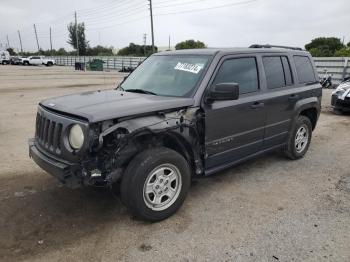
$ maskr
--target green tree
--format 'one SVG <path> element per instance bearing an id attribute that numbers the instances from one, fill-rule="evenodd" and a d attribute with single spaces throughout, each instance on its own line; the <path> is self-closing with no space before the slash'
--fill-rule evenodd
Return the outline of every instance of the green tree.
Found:
<path id="1" fill-rule="evenodd" d="M 335 55 L 336 51 L 340 50 L 340 49 L 344 48 L 344 46 L 339 38 L 331 37 L 321 37 L 313 39 L 310 43 L 309 43 L 305 45 L 306 50 L 308 50 L 313 56 L 317 56 L 330 57 Z"/>
<path id="2" fill-rule="evenodd" d="M 13 48 L 7 48 L 7 50 L 11 56 L 17 55 L 17 54 L 14 50 Z"/>
<path id="3" fill-rule="evenodd" d="M 78 23 L 76 27 L 76 24 L 72 22 L 68 26 L 69 38 L 67 42 L 68 43 L 75 49 L 77 50 L 77 37 L 76 37 L 78 34 L 78 40 L 79 54 L 82 55 L 86 55 L 88 47 L 88 41 L 86 40 L 85 33 L 85 27 L 84 23 Z M 76 31 L 77 28 L 77 33 Z"/>
<path id="4" fill-rule="evenodd" d="M 132 43 L 130 43 L 128 47 L 123 48 L 118 51 L 118 55 L 123 56 L 148 56 L 152 54 L 152 46 L 148 45 L 144 46 L 143 45 L 139 45 Z M 155 45 L 155 47 L 156 53 L 158 49 Z"/>
<path id="5" fill-rule="evenodd" d="M 187 49 L 191 49 L 206 48 L 206 46 L 204 42 L 192 40 L 187 40 L 176 44 L 175 48 L 176 50 Z"/>
<path id="6" fill-rule="evenodd" d="M 347 42 L 347 47 L 350 47 L 350 41 L 348 44 Z"/>

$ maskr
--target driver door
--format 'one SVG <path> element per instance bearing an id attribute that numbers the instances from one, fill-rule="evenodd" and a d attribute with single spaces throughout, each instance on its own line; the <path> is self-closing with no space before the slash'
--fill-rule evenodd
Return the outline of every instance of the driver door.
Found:
<path id="1" fill-rule="evenodd" d="M 239 96 L 238 100 L 219 101 L 214 101 L 210 103 L 206 103 L 204 107 L 205 113 L 205 140 L 206 154 L 205 167 L 208 173 L 213 172 L 240 160 L 261 150 L 263 145 L 266 114 L 264 102 L 260 88 L 257 58 L 253 56 L 241 57 L 231 56 L 223 59 L 209 88 L 213 88 L 216 84 L 223 83 L 239 83 Z"/>

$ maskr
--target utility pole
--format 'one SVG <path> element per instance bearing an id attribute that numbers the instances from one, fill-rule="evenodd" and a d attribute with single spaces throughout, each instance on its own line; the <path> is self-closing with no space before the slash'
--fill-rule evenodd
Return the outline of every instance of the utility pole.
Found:
<path id="1" fill-rule="evenodd" d="M 168 48 L 169 51 L 171 51 L 171 37 L 169 34 Z"/>
<path id="2" fill-rule="evenodd" d="M 37 34 L 36 26 L 34 23 L 34 30 L 36 38 L 37 45 L 38 51 L 39 52 L 40 52 L 40 48 Z"/>
<path id="3" fill-rule="evenodd" d="M 22 39 L 21 38 L 20 32 L 18 29 L 19 42 L 20 40 L 21 53 L 23 53 Z"/>
<path id="4" fill-rule="evenodd" d="M 75 28 L 76 40 L 77 54 L 79 57 L 79 48 L 78 33 L 78 28 L 77 17 L 77 13 L 75 10 Z"/>
<path id="5" fill-rule="evenodd" d="M 154 38 L 153 20 L 153 13 L 152 4 L 152 0 L 147 0 L 149 1 L 150 9 L 151 26 L 152 42 L 152 53 L 155 53 Z"/>
<path id="6" fill-rule="evenodd" d="M 144 34 L 143 37 L 144 50 L 144 54 L 146 57 L 146 48 L 147 34 Z"/>
<path id="7" fill-rule="evenodd" d="M 9 49 L 10 47 L 9 38 L 7 34 L 7 43 Z"/>
<path id="8" fill-rule="evenodd" d="M 53 50 L 52 45 L 52 31 L 50 26 L 50 49 L 52 53 L 52 48 Z"/>

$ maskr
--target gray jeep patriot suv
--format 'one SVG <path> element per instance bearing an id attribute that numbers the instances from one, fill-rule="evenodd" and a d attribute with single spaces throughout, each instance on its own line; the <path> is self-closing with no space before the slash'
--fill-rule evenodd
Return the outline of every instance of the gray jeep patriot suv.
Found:
<path id="1" fill-rule="evenodd" d="M 204 49 L 168 52 L 155 54 L 147 59 L 114 90 L 89 92 L 50 99 L 40 102 L 37 113 L 35 138 L 29 140 L 29 154 L 39 166 L 68 186 L 73 187 L 85 185 L 119 186 L 121 200 L 133 214 L 142 219 L 153 221 L 165 219 L 177 211 L 186 197 L 193 176 L 207 176 L 267 152 L 282 149 L 290 159 L 301 159 L 307 151 L 320 113 L 322 91 L 310 53 L 294 48 L 255 45 L 250 48 Z"/>

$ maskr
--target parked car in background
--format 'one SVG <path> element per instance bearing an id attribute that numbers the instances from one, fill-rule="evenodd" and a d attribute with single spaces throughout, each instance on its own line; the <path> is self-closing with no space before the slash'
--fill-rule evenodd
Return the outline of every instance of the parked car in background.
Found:
<path id="1" fill-rule="evenodd" d="M 148 58 L 115 89 L 77 94 L 44 100 L 38 106 L 35 137 L 29 141 L 29 155 L 39 166 L 68 186 L 73 187 L 92 185 L 109 187 L 114 186 L 120 187 L 121 200 L 136 217 L 151 221 L 158 221 L 169 217 L 179 209 L 185 199 L 191 184 L 191 178 L 208 176 L 268 152 L 282 150 L 288 158 L 295 160 L 304 157 L 311 143 L 311 138 L 320 114 L 322 91 L 311 54 L 298 48 L 274 48 L 270 46 L 255 45 L 251 48 L 185 50 L 155 54 Z"/>
<path id="2" fill-rule="evenodd" d="M 350 78 L 345 78 L 345 80 L 339 84 L 339 85 L 333 93 L 332 91 L 332 95 L 331 104 L 332 106 L 335 111 L 340 113 L 345 112 L 350 112 Z"/>
<path id="3" fill-rule="evenodd" d="M 10 63 L 13 65 L 21 65 L 22 63 L 21 57 L 16 56 L 12 56 L 10 59 Z"/>
<path id="4" fill-rule="evenodd" d="M 22 64 L 25 65 L 40 65 L 53 66 L 55 64 L 55 60 L 50 58 L 48 58 L 44 56 L 31 56 L 27 58 L 22 58 Z"/>
<path id="5" fill-rule="evenodd" d="M 0 64 L 4 65 L 9 64 L 10 64 L 10 55 L 8 51 L 4 50 L 0 50 Z"/>

